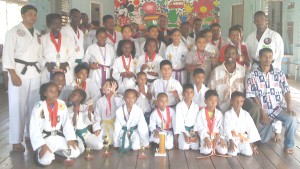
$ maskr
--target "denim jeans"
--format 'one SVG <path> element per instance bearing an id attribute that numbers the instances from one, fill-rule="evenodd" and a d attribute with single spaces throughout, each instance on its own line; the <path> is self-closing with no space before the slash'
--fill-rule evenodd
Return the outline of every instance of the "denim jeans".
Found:
<path id="1" fill-rule="evenodd" d="M 297 121 L 296 123 L 296 118 L 291 115 L 286 113 L 286 109 L 284 109 L 277 115 L 276 119 L 282 122 L 283 126 L 287 127 L 286 128 L 284 136 L 284 147 L 286 148 L 290 148 L 294 147 L 294 138 L 296 129 Z M 257 128 L 261 137 L 261 143 L 265 143 L 269 141 L 273 130 L 272 123 L 268 124 L 264 124 Z"/>

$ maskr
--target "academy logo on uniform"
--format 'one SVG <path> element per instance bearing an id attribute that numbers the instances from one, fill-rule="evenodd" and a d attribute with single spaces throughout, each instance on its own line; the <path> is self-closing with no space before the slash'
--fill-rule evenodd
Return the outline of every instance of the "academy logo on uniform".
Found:
<path id="1" fill-rule="evenodd" d="M 268 45 L 272 42 L 271 38 L 265 38 L 264 41 L 265 44 Z"/>
<path id="2" fill-rule="evenodd" d="M 18 29 L 17 32 L 18 35 L 22 37 L 24 37 L 26 33 L 25 32 L 24 30 Z"/>

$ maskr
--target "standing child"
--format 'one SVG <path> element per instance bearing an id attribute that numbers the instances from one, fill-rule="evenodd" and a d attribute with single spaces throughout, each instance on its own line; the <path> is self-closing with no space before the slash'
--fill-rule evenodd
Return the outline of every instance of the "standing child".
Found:
<path id="1" fill-rule="evenodd" d="M 215 64 L 214 66 L 211 59 L 213 56 L 214 55 L 210 53 L 205 50 L 206 42 L 206 40 L 204 36 L 202 35 L 200 35 L 195 38 L 195 41 L 197 49 L 195 50 L 190 51 L 187 55 L 186 62 L 186 67 L 187 71 L 190 75 L 189 77 L 191 84 L 192 82 L 192 72 L 197 68 L 202 68 L 207 76 L 206 75 L 205 84 L 209 83 L 208 82 L 208 79 L 210 75 L 210 73 L 213 67 L 217 66 Z"/>
<path id="2" fill-rule="evenodd" d="M 114 30 L 114 19 L 112 15 L 105 15 L 103 18 L 103 24 L 107 32 L 107 37 L 108 35 L 107 42 L 109 43 L 115 47 L 116 47 L 117 43 L 122 39 L 122 35 L 121 33 Z"/>
<path id="3" fill-rule="evenodd" d="M 173 72 L 172 77 L 179 81 L 181 85 L 185 84 L 187 79 L 185 68 L 186 56 L 188 52 L 188 50 L 186 46 L 182 43 L 180 42 L 181 40 L 181 34 L 180 30 L 176 28 L 177 29 L 172 30 L 172 40 L 173 42 L 166 48 L 165 57 L 172 62 L 173 68 Z"/>
<path id="4" fill-rule="evenodd" d="M 99 138 L 88 130 L 88 126 L 93 124 L 94 122 L 94 116 L 92 107 L 88 105 L 84 104 L 85 99 L 86 97 L 86 93 L 81 89 L 75 89 L 72 93 L 70 98 L 70 102 L 74 105 L 68 108 L 69 116 L 73 123 L 73 124 L 77 138 L 79 149 L 81 153 L 85 151 L 85 147 L 88 147 L 95 150 L 101 150 L 103 146 L 103 144 Z"/>
<path id="5" fill-rule="evenodd" d="M 85 104 L 92 105 L 90 104 L 95 105 L 96 101 L 101 97 L 100 89 L 97 86 L 93 79 L 88 78 L 89 69 L 87 65 L 83 64 L 82 64 L 75 66 L 75 77 L 76 79 L 74 83 L 73 84 L 74 88 L 78 88 L 83 90 L 85 91 L 87 96 L 85 102 Z"/>
<path id="6" fill-rule="evenodd" d="M 167 94 L 163 93 L 159 93 L 157 97 L 157 107 L 152 113 L 150 117 L 150 120 L 149 129 L 151 133 L 150 140 L 152 142 L 159 144 L 160 140 L 159 139 L 159 132 L 162 131 L 166 131 L 167 134 L 166 137 L 165 143 L 166 149 L 172 149 L 174 145 L 173 143 L 174 141 L 174 135 L 173 131 L 175 119 L 175 110 L 167 106 L 168 104 L 168 98 Z"/>
<path id="7" fill-rule="evenodd" d="M 137 93 L 134 89 L 127 89 L 125 92 L 124 96 L 125 104 L 121 107 L 117 109 L 116 114 L 116 119 L 114 127 L 114 147 L 120 147 L 120 152 L 125 152 L 131 149 L 134 150 L 138 150 L 142 147 L 141 146 L 145 147 L 149 146 L 149 133 L 147 124 L 144 117 L 144 114 L 141 108 L 138 107 L 135 103 L 138 94 Z"/>
<path id="8" fill-rule="evenodd" d="M 118 85 L 116 80 L 112 79 L 107 79 L 102 89 L 103 96 L 97 101 L 95 111 L 95 122 L 93 125 L 93 131 L 96 136 L 103 141 L 106 137 L 108 139 L 109 144 L 113 144 L 113 139 L 114 125 L 116 114 L 115 114 L 117 109 L 123 104 L 123 99 L 121 96 L 117 95 L 116 90 L 118 89 Z"/>
<path id="9" fill-rule="evenodd" d="M 135 86 L 135 72 L 137 63 L 136 59 L 134 59 L 135 54 L 135 50 L 133 50 L 132 46 L 132 42 L 129 40 L 121 40 L 120 42 L 121 48 L 117 51 L 117 55 L 119 56 L 115 61 L 113 65 L 113 72 L 112 77 L 118 81 L 119 88 L 117 92 L 123 95 L 126 89 L 133 89 Z"/>
<path id="10" fill-rule="evenodd" d="M 97 30 L 96 35 L 97 41 L 98 42 L 93 44 L 88 47 L 84 57 L 82 61 L 88 63 L 90 68 L 89 77 L 90 78 L 94 80 L 98 88 L 102 88 L 106 80 L 106 79 L 110 78 L 110 69 L 112 65 L 114 62 L 116 56 L 114 47 L 110 44 L 106 43 L 107 39 L 107 34 L 105 28 L 101 27 Z"/>
<path id="11" fill-rule="evenodd" d="M 224 138 L 223 123 L 223 116 L 222 112 L 217 109 L 216 108 L 216 107 L 218 103 L 218 95 L 216 91 L 214 90 L 208 90 L 205 94 L 205 99 L 206 107 L 200 110 L 200 111 L 196 119 L 197 119 L 197 129 L 201 140 L 200 143 L 200 153 L 207 155 L 210 154 L 215 148 L 218 153 L 223 155 L 227 153 L 227 144 Z M 215 146 L 214 142 L 216 142 Z"/>
<path id="12" fill-rule="evenodd" d="M 231 97 L 231 101 L 232 109 L 228 111 L 225 113 L 224 122 L 224 127 L 226 138 L 229 143 L 228 150 L 228 154 L 234 156 L 235 156 L 239 153 L 244 154 L 242 155 L 250 156 L 254 153 L 257 154 L 256 147 L 253 143 L 260 140 L 260 136 L 256 127 L 253 121 L 253 120 L 247 111 L 243 110 L 242 107 L 244 103 L 244 94 L 241 92 L 236 91 L 232 93 Z"/>
<path id="13" fill-rule="evenodd" d="M 148 84 L 152 84 L 159 76 L 159 66 L 160 62 L 164 59 L 158 53 L 158 47 L 157 40 L 156 40 L 153 38 L 148 38 L 146 41 L 144 48 L 145 54 L 140 56 L 138 59 L 137 70 L 137 72 L 145 72 L 147 76 L 148 82 Z"/>
<path id="14" fill-rule="evenodd" d="M 206 74 L 205 76 L 205 74 L 204 70 L 200 68 L 196 68 L 193 72 L 194 88 L 194 94 L 193 101 L 199 106 L 199 110 L 200 110 L 205 107 L 206 107 L 205 100 L 205 94 L 208 89 L 204 84 Z"/>
<path id="15" fill-rule="evenodd" d="M 206 45 L 205 50 L 215 55 L 215 57 L 218 57 L 219 53 L 219 51 L 218 47 L 214 45 L 210 42 L 212 42 L 212 31 L 209 29 L 205 29 L 201 31 L 200 35 L 205 36 L 206 41 Z"/>
<path id="16" fill-rule="evenodd" d="M 40 91 L 41 97 L 41 101 L 37 103 L 32 112 L 30 123 L 30 138 L 32 147 L 35 152 L 36 150 L 36 160 L 37 164 L 43 166 L 50 165 L 55 158 L 55 153 L 62 155 L 65 155 L 67 149 L 71 149 L 71 153 L 70 157 L 75 158 L 80 155 L 80 151 L 77 145 L 76 140 L 76 136 L 71 122 L 68 116 L 68 110 L 64 102 L 64 101 L 57 99 L 58 95 L 58 90 L 57 86 L 53 83 L 46 83 L 41 86 Z"/>
<path id="17" fill-rule="evenodd" d="M 159 33 L 158 27 L 153 25 L 154 26 L 150 26 L 147 30 L 148 30 L 147 34 L 149 38 L 153 38 L 157 41 L 158 47 L 158 54 L 163 57 L 164 57 L 165 53 L 166 46 L 164 42 L 158 39 Z M 145 49 L 145 42 L 143 42 L 140 47 L 140 49 Z M 140 53 L 141 55 L 145 54 L 144 50 L 141 50 Z"/>
<path id="18" fill-rule="evenodd" d="M 135 54 L 135 58 L 138 58 L 140 55 L 140 48 L 138 42 L 137 42 L 132 39 L 133 29 L 131 26 L 132 25 L 124 25 L 123 27 L 122 25 L 121 31 L 123 38 L 123 40 L 130 40 L 132 43 L 132 45 L 135 51 L 136 51 Z M 117 42 L 115 46 L 116 51 L 119 48 L 121 48 L 121 45 L 120 47 L 119 42 Z"/>

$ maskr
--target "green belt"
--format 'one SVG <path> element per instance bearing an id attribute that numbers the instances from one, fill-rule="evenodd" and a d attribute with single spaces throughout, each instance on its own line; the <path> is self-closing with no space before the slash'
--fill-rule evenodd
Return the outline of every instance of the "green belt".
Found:
<path id="1" fill-rule="evenodd" d="M 76 129 L 75 132 L 76 136 L 77 136 L 82 139 L 82 140 L 85 146 L 85 141 L 83 137 L 83 134 L 87 132 L 89 130 L 86 128 L 83 129 L 79 129 L 81 130 Z"/>
<path id="2" fill-rule="evenodd" d="M 80 64 L 82 63 L 82 59 L 75 59 L 75 63 Z"/>
<path id="3" fill-rule="evenodd" d="M 185 126 L 185 130 L 189 132 L 195 127 L 193 126 L 189 127 Z"/>
<path id="4" fill-rule="evenodd" d="M 128 131 L 127 127 L 125 126 L 122 127 L 122 130 L 124 130 L 123 133 L 122 137 L 121 140 L 122 138 L 122 143 L 120 151 L 122 152 L 126 152 L 130 150 L 132 146 L 132 142 L 130 138 L 132 133 L 133 133 L 133 131 L 137 129 L 138 126 L 136 125 L 137 126 L 130 127 L 129 130 L 130 133 L 128 138 L 129 140 L 129 147 L 125 149 L 124 147 L 125 145 L 125 138 Z"/>

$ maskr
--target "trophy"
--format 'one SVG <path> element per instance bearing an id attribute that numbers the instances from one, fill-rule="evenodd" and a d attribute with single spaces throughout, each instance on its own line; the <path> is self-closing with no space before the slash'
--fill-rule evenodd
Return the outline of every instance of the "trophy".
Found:
<path id="1" fill-rule="evenodd" d="M 92 160 L 93 158 L 94 160 L 94 155 L 91 154 L 91 149 L 92 148 L 88 147 L 86 149 L 86 155 L 85 159 L 88 161 Z"/>
<path id="2" fill-rule="evenodd" d="M 76 84 L 78 88 L 79 88 L 82 82 L 82 79 L 80 78 L 76 78 Z"/>
<path id="3" fill-rule="evenodd" d="M 196 137 L 196 132 L 194 130 L 190 130 L 190 137 L 191 137 L 190 141 L 192 142 L 196 142 L 197 138 Z"/>
<path id="4" fill-rule="evenodd" d="M 141 159 L 147 159 L 147 157 L 145 153 L 145 148 L 143 145 L 141 148 L 141 153 L 138 158 Z"/>
<path id="5" fill-rule="evenodd" d="M 154 72 L 154 68 L 156 66 L 152 63 L 148 63 L 149 72 Z"/>
<path id="6" fill-rule="evenodd" d="M 65 166 L 69 167 L 73 165 L 74 164 L 74 160 L 70 158 L 71 154 L 71 149 L 69 148 L 67 148 L 65 153 L 64 154 L 67 158 L 67 160 L 66 158 L 64 162 Z"/>
<path id="7" fill-rule="evenodd" d="M 110 140 L 109 136 L 106 136 L 104 140 L 104 144 L 105 142 L 104 147 L 105 151 L 103 155 L 103 157 L 107 157 L 106 158 L 110 156 L 111 156 L 111 152 L 109 150 Z"/>
<path id="8" fill-rule="evenodd" d="M 164 131 L 165 127 L 165 125 L 163 121 L 162 122 L 162 129 L 159 133 L 159 148 L 157 149 L 156 150 L 155 156 L 162 157 L 166 157 L 165 141 L 166 139 L 166 132 Z"/>

